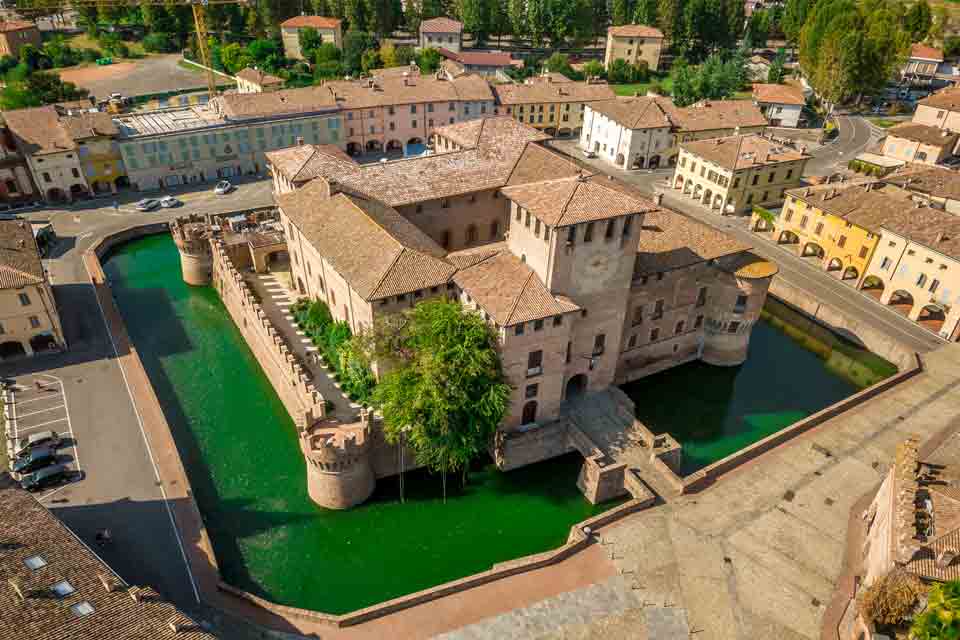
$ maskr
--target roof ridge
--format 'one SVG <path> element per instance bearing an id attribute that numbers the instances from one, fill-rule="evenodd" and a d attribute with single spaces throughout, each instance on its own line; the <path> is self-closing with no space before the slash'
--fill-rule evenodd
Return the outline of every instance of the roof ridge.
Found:
<path id="1" fill-rule="evenodd" d="M 507 315 L 507 319 L 505 325 L 506 327 L 510 323 L 523 296 L 530 282 L 530 279 L 536 275 L 534 271 L 531 268 L 530 271 L 513 303 L 512 307 Z M 526 263 L 521 262 L 522 266 Z"/>
<path id="2" fill-rule="evenodd" d="M 563 219 L 570 204 L 573 198 L 580 187 L 582 183 L 579 178 L 574 178 L 575 182 L 574 188 L 571 192 L 569 197 L 562 207 L 557 222 L 554 226 L 558 227 L 562 225 Z"/>
<path id="3" fill-rule="evenodd" d="M 12 266 L 8 264 L 0 264 L 0 269 L 4 269 L 18 274 L 26 278 L 31 279 L 37 282 L 43 282 L 43 278 L 30 273 L 18 268 Z"/>
<path id="4" fill-rule="evenodd" d="M 407 249 L 404 245 L 400 244 L 400 249 L 394 257 L 390 264 L 385 268 L 376 283 L 371 289 L 370 298 L 372 300 L 379 290 L 384 281 L 398 263 L 401 257 Z"/>

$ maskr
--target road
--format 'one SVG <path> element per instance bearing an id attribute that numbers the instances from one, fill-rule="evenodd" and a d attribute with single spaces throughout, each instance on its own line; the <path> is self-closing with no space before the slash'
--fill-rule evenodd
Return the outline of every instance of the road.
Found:
<path id="1" fill-rule="evenodd" d="M 754 252 L 777 263 L 780 268 L 779 277 L 791 285 L 810 293 L 811 297 L 865 322 L 911 349 L 923 353 L 935 349 L 944 343 L 940 338 L 873 299 L 859 293 L 822 270 L 773 243 L 748 231 L 748 219 L 744 217 L 724 217 L 675 194 L 668 186 L 672 169 L 653 171 L 622 171 L 599 158 L 585 159 L 578 151 L 574 139 L 550 142 L 555 148 L 605 173 L 614 175 L 652 197 L 658 186 L 664 193 L 663 205 L 722 230 L 754 248 Z M 838 116 L 839 134 L 835 141 L 813 151 L 814 158 L 808 163 L 807 175 L 823 175 L 835 170 L 874 141 L 877 135 L 872 128 L 863 118 L 852 116 Z"/>
<path id="2" fill-rule="evenodd" d="M 16 409 L 21 427 L 28 429 L 37 425 L 70 433 L 61 452 L 81 474 L 64 487 L 37 495 L 88 544 L 94 546 L 96 532 L 108 527 L 115 542 L 109 547 L 97 550 L 123 578 L 132 583 L 152 585 L 183 608 L 192 609 L 198 600 L 165 496 L 164 479 L 159 477 L 115 352 L 81 260 L 82 253 L 102 235 L 125 228 L 135 222 L 164 220 L 191 213 L 216 213 L 272 203 L 270 180 L 240 184 L 234 193 L 219 198 L 206 189 L 177 193 L 184 202 L 183 208 L 146 213 L 137 212 L 132 206 L 139 193 L 119 198 L 117 211 L 110 200 L 84 203 L 73 208 L 39 210 L 25 215 L 34 220 L 51 220 L 60 240 L 45 263 L 50 275 L 70 350 L 64 354 L 40 356 L 0 366 L 0 375 L 13 377 L 27 389 L 18 395 Z M 48 388 L 43 394 L 34 390 L 37 378 Z M 49 409 L 50 417 L 34 412 Z"/>

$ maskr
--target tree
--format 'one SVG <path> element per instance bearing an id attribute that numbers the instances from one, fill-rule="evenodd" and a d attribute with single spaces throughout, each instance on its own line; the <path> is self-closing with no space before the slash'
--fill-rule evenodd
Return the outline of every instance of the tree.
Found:
<path id="1" fill-rule="evenodd" d="M 788 42 L 795 45 L 799 42 L 800 34 L 806 20 L 808 13 L 814 2 L 813 0 L 787 0 L 783 13 L 780 25 L 783 32 Z"/>
<path id="2" fill-rule="evenodd" d="M 926 39 L 932 23 L 932 15 L 930 7 L 926 0 L 917 0 L 907 11 L 904 17 L 904 27 L 910 36 L 912 42 L 920 42 Z"/>
<path id="3" fill-rule="evenodd" d="M 768 71 L 767 82 L 773 84 L 780 84 L 783 80 L 785 73 L 784 67 L 786 59 L 786 55 L 785 50 L 781 48 L 773 60 L 770 68 Z"/>
<path id="4" fill-rule="evenodd" d="M 960 637 L 960 579 L 934 585 L 929 591 L 927 607 L 925 611 L 916 618 L 910 630 L 913 638 L 917 640 L 955 640 Z"/>
<path id="5" fill-rule="evenodd" d="M 745 36 L 752 46 L 765 47 L 769 36 L 769 17 L 767 11 L 763 9 L 757 9 L 751 15 L 746 30 Z"/>
<path id="6" fill-rule="evenodd" d="M 527 27 L 526 4 L 526 0 L 508 0 L 507 9 L 507 14 L 509 22 L 511 26 L 512 33 L 516 36 L 522 36 L 528 33 Z"/>
<path id="7" fill-rule="evenodd" d="M 612 0 L 612 21 L 614 25 L 623 25 L 629 23 L 633 12 L 631 0 Z"/>
<path id="8" fill-rule="evenodd" d="M 421 303 L 402 314 L 390 331 L 383 332 L 373 351 L 387 356 L 393 365 L 374 390 L 373 397 L 383 416 L 384 434 L 388 442 L 396 443 L 402 440 L 412 448 L 417 463 L 442 474 L 445 498 L 447 473 L 462 472 L 464 478 L 472 460 L 486 451 L 509 405 L 511 390 L 505 379 L 497 348 L 497 338 L 491 327 L 477 314 L 466 310 L 455 302 L 436 300 Z"/>
<path id="9" fill-rule="evenodd" d="M 605 74 L 605 70 L 602 64 L 596 60 L 590 60 L 583 64 L 583 73 L 585 77 L 603 77 Z"/>
<path id="10" fill-rule="evenodd" d="M 397 66 L 408 66 L 416 60 L 416 50 L 410 46 L 401 46 L 395 48 L 395 57 Z"/>
<path id="11" fill-rule="evenodd" d="M 362 69 L 361 60 L 364 52 L 369 49 L 375 49 L 378 45 L 373 35 L 367 32 L 350 30 L 345 34 L 343 45 L 342 64 L 346 73 L 355 75 L 360 73 Z"/>
<path id="12" fill-rule="evenodd" d="M 948 8 L 942 5 L 938 5 L 932 9 L 932 22 L 928 32 L 928 38 L 935 42 L 943 42 L 945 35 L 947 23 L 949 19 L 949 13 Z"/>
<path id="13" fill-rule="evenodd" d="M 678 35 L 681 17 L 683 14 L 683 0 L 658 0 L 657 15 L 659 28 L 664 34 L 665 38 L 671 41 Z"/>
<path id="14" fill-rule="evenodd" d="M 390 68 L 399 66 L 396 53 L 396 47 L 391 43 L 385 42 L 381 44 L 379 51 L 379 58 L 384 68 Z"/>
<path id="15" fill-rule="evenodd" d="M 656 25 L 658 17 L 658 0 L 638 0 L 634 13 L 633 20 L 636 24 L 651 25 Z"/>
<path id="16" fill-rule="evenodd" d="M 178 51 L 180 48 L 178 41 L 171 33 L 151 32 L 146 35 L 142 42 L 145 51 L 159 53 L 172 53 Z M 213 5 L 217 7 L 222 5 Z"/>
<path id="17" fill-rule="evenodd" d="M 361 56 L 361 70 L 366 73 L 372 70 L 382 68 L 383 64 L 377 49 L 366 49 Z"/>
<path id="18" fill-rule="evenodd" d="M 50 60 L 52 67 L 65 67 L 74 65 L 78 63 L 80 59 L 80 54 L 68 44 L 62 35 L 56 35 L 43 44 L 43 54 Z"/>
<path id="19" fill-rule="evenodd" d="M 254 64 L 252 58 L 249 54 L 246 48 L 235 42 L 223 46 L 219 48 L 219 53 L 220 61 L 224 69 L 229 72 L 234 74 L 241 70 Z"/>
<path id="20" fill-rule="evenodd" d="M 544 38 L 548 28 L 547 21 L 547 16 L 544 3 L 539 1 L 527 1 L 526 23 L 527 31 L 531 39 L 534 46 L 541 46 L 544 42 Z"/>
<path id="21" fill-rule="evenodd" d="M 960 36 L 949 36 L 945 38 L 943 52 L 946 57 L 952 57 L 960 55 Z"/>
<path id="22" fill-rule="evenodd" d="M 344 72 L 341 62 L 341 50 L 332 43 L 323 43 L 316 50 L 314 56 L 314 80 L 330 79 L 342 76 Z"/>
<path id="23" fill-rule="evenodd" d="M 89 95 L 87 90 L 78 88 L 73 83 L 63 82 L 57 74 L 38 71 L 27 75 L 22 79 L 13 80 L 8 78 L 7 85 L 0 93 L 0 108 L 7 110 L 17 109 L 80 99 Z M 15 70 L 10 76 L 17 75 Z"/>
<path id="24" fill-rule="evenodd" d="M 323 40 L 319 32 L 315 28 L 308 27 L 298 30 L 298 40 L 300 51 L 305 59 L 313 59 L 316 49 L 322 44 Z"/>
<path id="25" fill-rule="evenodd" d="M 419 51 L 416 61 L 422 73 L 426 74 L 435 72 L 441 64 L 442 58 L 439 52 L 433 48 L 424 48 Z"/>
<path id="26" fill-rule="evenodd" d="M 562 53 L 556 52 L 546 59 L 544 65 L 549 72 L 554 73 L 559 73 L 573 80 L 576 74 L 570 64 L 568 55 Z"/>
<path id="27" fill-rule="evenodd" d="M 462 21 L 464 26 L 464 30 L 470 32 L 479 44 L 485 41 L 489 30 L 491 11 L 490 2 L 498 0 L 458 0 L 458 12 Z"/>
<path id="28" fill-rule="evenodd" d="M 50 59 L 46 56 L 42 50 L 31 44 L 26 44 L 19 50 L 19 59 L 21 63 L 25 65 L 29 72 L 45 69 L 49 69 L 52 65 Z"/>
<path id="29" fill-rule="evenodd" d="M 347 20 L 349 30 L 363 30 L 367 28 L 367 13 L 366 0 L 345 0 L 346 22 Z"/>
<path id="30" fill-rule="evenodd" d="M 395 13 L 395 5 L 394 0 L 366 0 L 365 12 L 367 29 L 381 37 L 384 37 L 390 34 L 396 26 L 399 15 Z"/>

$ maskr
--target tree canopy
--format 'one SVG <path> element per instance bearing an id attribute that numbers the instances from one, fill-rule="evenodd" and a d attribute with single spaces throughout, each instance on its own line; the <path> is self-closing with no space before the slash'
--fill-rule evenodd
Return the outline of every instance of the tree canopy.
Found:
<path id="1" fill-rule="evenodd" d="M 917 640 L 952 640 L 960 638 L 960 579 L 932 586 L 929 592 L 926 610 L 916 618 L 911 628 L 911 636 Z"/>
<path id="2" fill-rule="evenodd" d="M 478 314 L 466 310 L 458 303 L 432 299 L 422 303 L 381 325 L 372 340 L 374 358 L 388 366 L 388 371 L 374 390 L 374 402 L 383 415 L 385 436 L 391 444 L 403 440 L 414 452 L 417 463 L 444 474 L 466 471 L 472 459 L 486 451 L 498 426 L 508 409 L 511 392 L 503 374 L 494 331 Z"/>

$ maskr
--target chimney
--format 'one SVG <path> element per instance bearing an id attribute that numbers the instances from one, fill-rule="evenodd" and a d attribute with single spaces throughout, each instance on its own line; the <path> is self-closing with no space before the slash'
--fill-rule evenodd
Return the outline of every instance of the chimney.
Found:
<path id="1" fill-rule="evenodd" d="M 937 233 L 935 241 L 937 244 L 942 243 L 945 238 L 945 234 L 941 231 Z"/>
<path id="2" fill-rule="evenodd" d="M 20 601 L 24 601 L 25 597 L 19 579 L 15 578 L 8 579 L 8 583 Z"/>
<path id="3" fill-rule="evenodd" d="M 139 603 L 142 601 L 142 597 L 140 594 L 138 589 L 135 587 L 129 590 L 128 592 L 131 598 L 135 603 Z"/>
<path id="4" fill-rule="evenodd" d="M 98 573 L 98 577 L 100 581 L 107 593 L 111 593 L 116 590 L 114 582 L 106 575 L 102 573 Z"/>
<path id="5" fill-rule="evenodd" d="M 168 626 L 173 633 L 177 634 L 186 628 L 177 621 L 171 621 Z"/>

